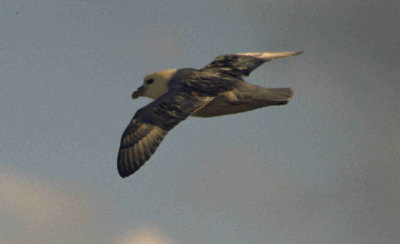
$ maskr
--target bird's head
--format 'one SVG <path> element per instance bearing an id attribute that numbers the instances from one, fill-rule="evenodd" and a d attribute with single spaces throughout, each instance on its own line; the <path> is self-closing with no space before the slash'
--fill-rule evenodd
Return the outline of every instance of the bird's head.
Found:
<path id="1" fill-rule="evenodd" d="M 132 99 L 135 99 L 141 96 L 148 97 L 154 99 L 156 99 L 168 91 L 168 84 L 172 77 L 175 73 L 177 69 L 166 69 L 168 70 L 164 70 L 152 73 L 149 74 L 144 77 L 144 81 L 142 86 L 138 88 L 135 92 L 132 93 Z"/>

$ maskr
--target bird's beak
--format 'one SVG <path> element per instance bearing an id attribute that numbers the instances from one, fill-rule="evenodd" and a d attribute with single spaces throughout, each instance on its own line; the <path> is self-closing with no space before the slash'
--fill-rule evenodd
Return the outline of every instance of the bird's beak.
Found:
<path id="1" fill-rule="evenodd" d="M 135 99 L 143 95 L 145 91 L 145 87 L 144 86 L 140 86 L 136 91 L 132 93 L 132 99 Z"/>

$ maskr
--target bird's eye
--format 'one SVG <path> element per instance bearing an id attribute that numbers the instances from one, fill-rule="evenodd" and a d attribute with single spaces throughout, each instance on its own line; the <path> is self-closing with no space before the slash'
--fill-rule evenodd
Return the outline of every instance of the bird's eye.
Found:
<path id="1" fill-rule="evenodd" d="M 146 84 L 150 84 L 154 82 L 154 80 L 152 79 L 147 80 L 145 82 Z"/>

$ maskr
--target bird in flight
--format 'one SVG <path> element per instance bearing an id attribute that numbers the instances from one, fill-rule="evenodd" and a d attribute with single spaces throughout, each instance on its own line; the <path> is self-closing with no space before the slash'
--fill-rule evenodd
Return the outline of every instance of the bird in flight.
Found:
<path id="1" fill-rule="evenodd" d="M 202 117 L 211 117 L 244 112 L 263 107 L 287 104 L 293 93 L 292 88 L 265 88 L 248 83 L 243 80 L 243 76 L 247 76 L 260 65 L 271 60 L 298 55 L 304 52 L 262 52 L 221 55 L 216 58 L 209 64 L 201 69 L 184 68 L 180 69 L 171 69 L 155 72 L 145 76 L 143 84 L 132 95 L 133 100 L 141 96 L 148 97 L 155 100 L 137 111 L 122 135 L 117 162 L 118 172 L 122 178 L 129 176 L 138 170 L 154 153 L 166 134 L 178 124 L 189 116 Z"/>

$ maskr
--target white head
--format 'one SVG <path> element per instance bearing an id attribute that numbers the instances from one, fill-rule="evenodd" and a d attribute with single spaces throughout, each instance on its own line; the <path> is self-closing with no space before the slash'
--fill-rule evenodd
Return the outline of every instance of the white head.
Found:
<path id="1" fill-rule="evenodd" d="M 135 92 L 132 93 L 132 98 L 135 99 L 141 96 L 150 97 L 148 98 L 156 99 L 168 91 L 168 84 L 170 80 L 177 70 L 178 69 L 166 69 L 168 70 L 164 70 L 152 73 L 149 74 L 144 77 L 144 82 L 142 86 L 138 88 Z"/>

